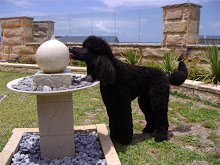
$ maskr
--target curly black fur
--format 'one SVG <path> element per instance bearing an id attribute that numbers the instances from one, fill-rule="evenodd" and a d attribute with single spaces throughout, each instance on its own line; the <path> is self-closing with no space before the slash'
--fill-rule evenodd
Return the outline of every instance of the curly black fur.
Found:
<path id="1" fill-rule="evenodd" d="M 112 139 L 116 140 L 122 144 L 128 144 L 132 141 L 133 131 L 131 101 L 138 97 L 138 102 L 141 109 L 145 116 L 147 124 L 143 131 L 149 133 L 155 132 L 155 141 L 162 141 L 167 139 L 167 134 L 169 125 L 167 116 L 169 95 L 169 80 L 176 85 L 182 84 L 186 80 L 187 70 L 185 64 L 180 62 L 178 71 L 168 77 L 160 70 L 155 68 L 131 65 L 123 62 L 119 60 L 114 56 L 108 43 L 100 38 L 94 36 L 90 36 L 83 42 L 83 48 L 78 48 L 74 47 L 69 51 L 73 59 L 84 61 L 87 63 L 87 73 L 91 75 L 94 80 L 100 80 L 100 89 L 103 101 L 106 107 L 109 118 L 110 135 Z"/>

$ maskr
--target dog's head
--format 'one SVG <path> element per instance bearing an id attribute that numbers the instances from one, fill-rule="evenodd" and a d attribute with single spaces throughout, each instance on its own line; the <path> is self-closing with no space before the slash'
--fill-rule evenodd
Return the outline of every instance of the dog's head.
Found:
<path id="1" fill-rule="evenodd" d="M 76 60 L 85 61 L 87 64 L 87 72 L 92 75 L 93 79 L 99 80 L 102 84 L 106 85 L 109 84 L 113 84 L 115 81 L 115 69 L 112 63 L 112 58 L 113 60 L 114 56 L 109 45 L 106 41 L 101 38 L 94 36 L 90 36 L 83 42 L 83 46 L 82 48 L 76 47 L 74 47 L 69 50 L 71 58 Z"/>

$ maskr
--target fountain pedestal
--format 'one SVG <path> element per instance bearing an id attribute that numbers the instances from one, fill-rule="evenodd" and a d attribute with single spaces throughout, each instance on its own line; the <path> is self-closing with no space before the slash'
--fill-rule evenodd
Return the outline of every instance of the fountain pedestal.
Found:
<path id="1" fill-rule="evenodd" d="M 74 131 L 73 126 L 74 126 L 73 119 L 73 102 L 72 93 L 58 93 L 53 95 L 49 94 L 47 95 L 37 95 L 37 102 L 38 116 L 40 136 L 40 140 L 41 158 L 49 158 L 51 159 L 69 157 L 74 157 L 75 155 Z M 58 88 L 62 86 L 68 86 L 72 85 L 71 76 L 70 71 L 66 70 L 61 73 L 51 74 L 46 74 L 41 71 L 34 75 L 34 81 L 36 86 L 41 86 L 45 85 L 49 86 L 53 85 L 54 87 Z"/>
<path id="2" fill-rule="evenodd" d="M 49 158 L 51 159 L 69 157 L 74 157 L 75 155 L 74 131 L 73 126 L 73 110 L 72 93 L 65 93 L 67 94 L 50 95 L 46 96 L 42 95 L 37 95 L 37 102 L 38 116 L 40 136 L 40 140 L 41 158 Z"/>

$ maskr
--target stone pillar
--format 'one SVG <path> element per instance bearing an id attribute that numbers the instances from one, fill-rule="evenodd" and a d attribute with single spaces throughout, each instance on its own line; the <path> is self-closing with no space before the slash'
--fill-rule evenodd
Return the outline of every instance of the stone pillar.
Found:
<path id="1" fill-rule="evenodd" d="M 190 3 L 182 3 L 184 4 L 179 4 L 163 6 L 163 40 L 162 42 L 163 46 L 177 46 L 181 46 L 182 47 L 188 44 L 198 44 L 199 42 L 199 33 L 200 13 L 200 9 L 202 6 L 196 4 Z"/>
<path id="2" fill-rule="evenodd" d="M 54 33 L 54 23 L 56 22 L 50 21 L 34 21 L 34 41 L 37 42 L 44 42 L 51 38 Z"/>
<path id="3" fill-rule="evenodd" d="M 21 48 L 22 50 L 25 44 L 25 43 L 33 41 L 33 18 L 29 17 L 10 17 L 6 18 L 0 18 L 1 24 L 1 43 L 3 46 L 2 59 L 8 60 L 12 59 L 16 54 L 12 51 L 18 47 L 23 47 Z"/>
<path id="4" fill-rule="evenodd" d="M 40 140 L 41 158 L 48 158 L 52 159 L 68 157 L 75 157 L 75 145 L 74 140 L 73 117 L 73 108 L 72 93 L 65 93 L 67 94 L 47 95 L 49 96 L 41 95 L 37 95 L 37 100 L 38 118 L 39 122 Z"/>
<path id="5" fill-rule="evenodd" d="M 49 158 L 51 159 L 69 157 L 74 157 L 75 155 L 74 129 L 73 114 L 73 100 L 71 92 L 65 92 L 61 93 L 57 93 L 53 94 L 54 93 L 39 95 L 37 95 L 37 102 L 38 118 L 39 124 L 40 140 L 41 158 Z M 34 75 L 34 81 L 36 86 L 41 86 L 45 85 L 49 86 L 54 85 L 54 87 L 58 88 L 64 85 L 69 86 L 72 84 L 71 78 L 71 74 L 69 70 L 67 70 L 62 73 L 46 74 L 40 71 Z"/>

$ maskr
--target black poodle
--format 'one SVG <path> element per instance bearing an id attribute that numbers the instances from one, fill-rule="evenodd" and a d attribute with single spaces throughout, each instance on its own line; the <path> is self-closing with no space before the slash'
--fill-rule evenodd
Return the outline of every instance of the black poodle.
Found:
<path id="1" fill-rule="evenodd" d="M 83 48 L 73 47 L 70 51 L 71 58 L 76 60 L 85 61 L 87 65 L 87 74 L 92 76 L 93 80 L 100 80 L 100 89 L 103 101 L 107 109 L 107 113 L 109 117 L 110 137 L 122 144 L 128 144 L 132 141 L 133 131 L 131 101 L 138 97 L 138 101 L 140 108 L 144 114 L 147 124 L 143 131 L 144 132 L 151 133 L 155 132 L 155 141 L 160 141 L 167 140 L 168 127 L 169 127 L 167 114 L 168 110 L 168 106 L 170 83 L 174 85 L 181 85 L 187 77 L 188 73 L 185 63 L 181 61 L 179 64 L 178 71 L 172 74 L 168 77 L 159 69 L 142 66 L 137 66 L 125 63 L 117 59 L 113 54 L 110 47 L 107 42 L 100 38 L 95 36 L 89 36 L 83 43 Z"/>

